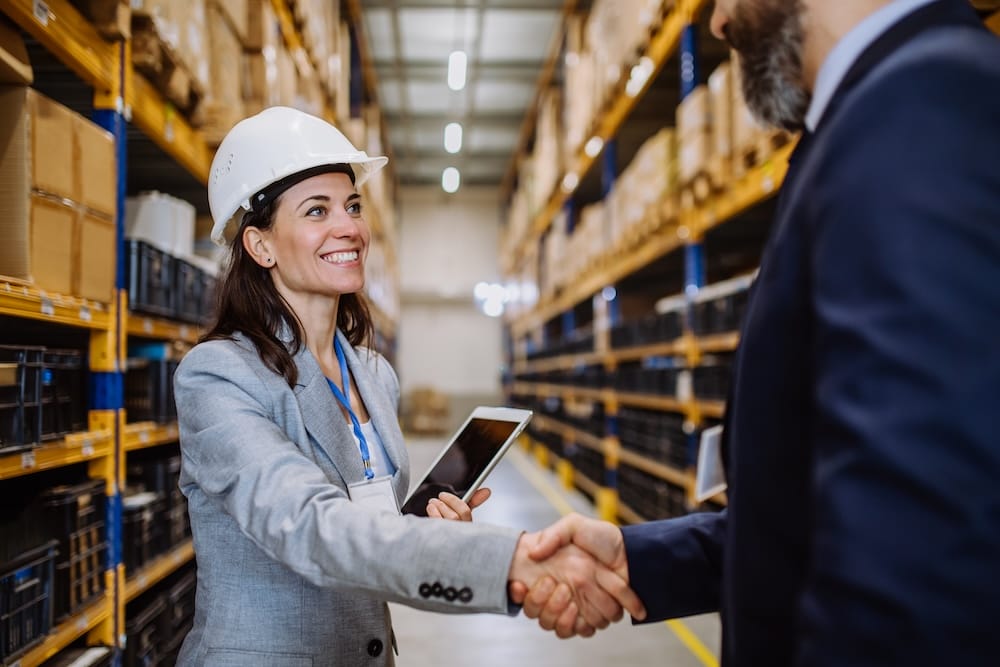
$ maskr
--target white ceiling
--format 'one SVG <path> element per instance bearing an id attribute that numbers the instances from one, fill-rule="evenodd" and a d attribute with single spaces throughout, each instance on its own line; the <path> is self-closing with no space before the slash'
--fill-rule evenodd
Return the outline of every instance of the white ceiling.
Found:
<path id="1" fill-rule="evenodd" d="M 369 47 L 379 80 L 378 94 L 396 161 L 396 171 L 402 184 L 439 184 L 442 170 L 449 166 L 459 167 L 464 184 L 499 185 L 513 153 L 525 113 L 534 98 L 536 85 L 566 0 L 363 0 L 362 5 Z M 466 88 L 455 93 L 446 86 L 448 54 L 459 49 L 466 51 L 469 60 Z M 464 132 L 463 150 L 456 156 L 443 150 L 444 125 L 454 120 L 462 123 Z"/>

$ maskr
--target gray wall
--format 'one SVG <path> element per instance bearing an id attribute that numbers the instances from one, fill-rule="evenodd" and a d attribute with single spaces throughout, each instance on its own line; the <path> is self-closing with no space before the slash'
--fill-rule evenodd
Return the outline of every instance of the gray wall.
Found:
<path id="1" fill-rule="evenodd" d="M 501 320 L 485 316 L 475 304 L 472 295 L 476 282 L 499 282 L 498 253 L 499 218 L 496 190 L 492 188 L 462 188 L 453 196 L 434 188 L 402 188 L 399 202 L 401 303 L 397 365 L 404 397 L 409 389 L 419 386 L 430 386 L 451 396 L 453 422 L 463 420 L 470 408 L 480 403 L 497 404 L 501 394 L 499 375 L 502 356 Z"/>

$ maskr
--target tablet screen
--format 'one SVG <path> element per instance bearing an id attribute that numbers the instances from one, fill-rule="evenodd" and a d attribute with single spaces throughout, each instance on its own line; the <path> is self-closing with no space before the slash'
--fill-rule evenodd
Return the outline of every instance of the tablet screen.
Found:
<path id="1" fill-rule="evenodd" d="M 520 425 L 517 421 L 498 420 L 473 417 L 458 434 L 451 445 L 436 462 L 423 481 L 414 491 L 402 509 L 403 513 L 426 516 L 427 501 L 445 490 L 462 498 L 491 463 L 497 453 Z"/>

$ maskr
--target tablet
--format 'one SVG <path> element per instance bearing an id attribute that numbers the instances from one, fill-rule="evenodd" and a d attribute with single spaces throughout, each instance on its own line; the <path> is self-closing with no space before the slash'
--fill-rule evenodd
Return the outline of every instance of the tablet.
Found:
<path id="1" fill-rule="evenodd" d="M 532 411 L 510 408 L 476 407 L 435 460 L 403 505 L 402 513 L 426 516 L 427 501 L 443 491 L 450 492 L 467 502 L 506 452 L 527 424 L 532 415 Z"/>

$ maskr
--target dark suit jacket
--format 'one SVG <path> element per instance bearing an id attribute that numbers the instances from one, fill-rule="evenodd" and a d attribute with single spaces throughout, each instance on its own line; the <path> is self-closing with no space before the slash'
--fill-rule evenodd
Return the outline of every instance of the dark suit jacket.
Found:
<path id="1" fill-rule="evenodd" d="M 728 511 L 624 528 L 630 575 L 653 620 L 719 610 L 723 619 L 723 659 L 726 666 L 1000 665 L 1000 309 L 1000 42 L 983 28 L 965 0 L 940 0 L 904 18 L 867 50 L 851 70 L 817 128 L 796 150 L 743 328 L 727 422 Z"/>

